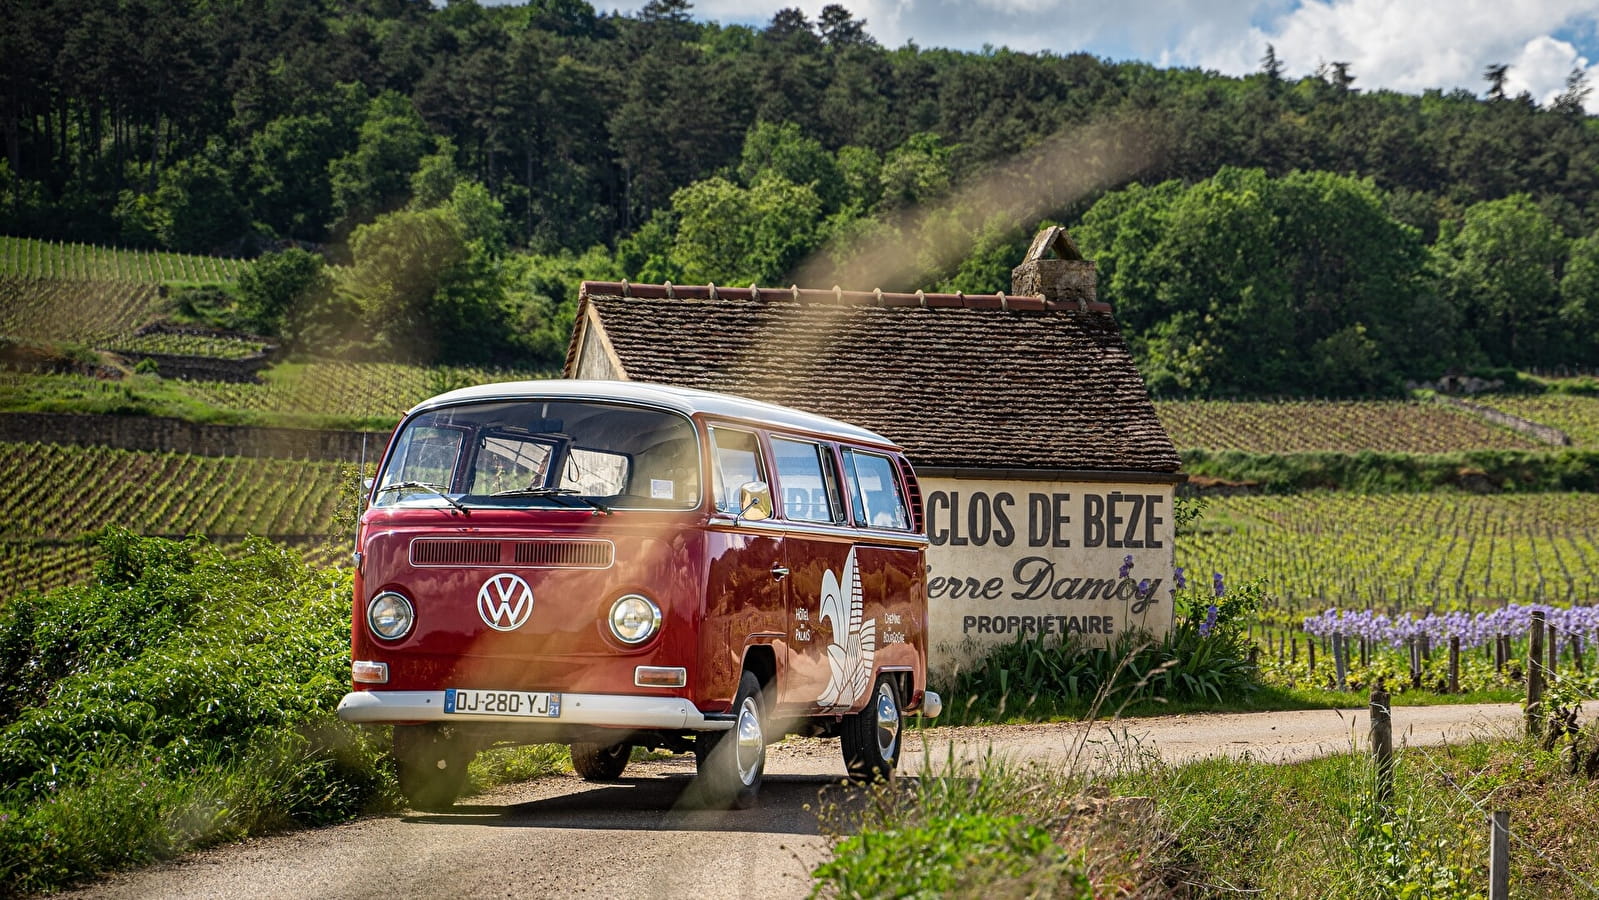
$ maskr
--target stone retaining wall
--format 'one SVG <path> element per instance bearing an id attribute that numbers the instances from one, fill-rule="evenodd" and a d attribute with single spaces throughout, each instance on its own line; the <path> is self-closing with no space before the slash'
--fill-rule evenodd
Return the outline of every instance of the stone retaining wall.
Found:
<path id="1" fill-rule="evenodd" d="M 240 456 L 359 462 L 363 454 L 363 440 L 367 462 L 372 462 L 385 450 L 389 432 L 325 431 L 246 426 L 206 425 L 173 418 L 130 416 L 35 413 L 0 413 L 0 442 L 46 442 L 156 452 L 172 452 L 206 456 Z"/>
<path id="2" fill-rule="evenodd" d="M 1439 395 L 1434 398 L 1437 402 L 1463 410 L 1492 423 L 1510 428 L 1544 443 L 1556 446 L 1572 446 L 1572 440 L 1569 435 L 1559 429 L 1479 404 L 1452 397 Z"/>

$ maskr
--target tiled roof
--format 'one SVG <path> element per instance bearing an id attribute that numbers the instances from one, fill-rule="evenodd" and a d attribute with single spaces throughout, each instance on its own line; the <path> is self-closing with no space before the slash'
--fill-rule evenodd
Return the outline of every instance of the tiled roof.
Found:
<path id="1" fill-rule="evenodd" d="M 591 308 L 628 378 L 738 394 L 852 422 L 896 440 L 919 466 L 935 468 L 1053 469 L 1172 473 L 1181 465 L 1175 448 L 1162 427 L 1118 327 L 1106 304 L 1050 301 L 1035 297 L 892 294 L 586 283 L 566 372 L 574 376 Z"/>

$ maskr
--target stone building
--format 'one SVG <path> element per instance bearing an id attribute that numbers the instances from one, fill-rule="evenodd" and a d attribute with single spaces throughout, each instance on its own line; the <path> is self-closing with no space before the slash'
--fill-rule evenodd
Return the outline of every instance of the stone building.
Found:
<path id="1" fill-rule="evenodd" d="M 1163 634 L 1172 624 L 1173 500 L 1181 466 L 1107 303 L 1097 300 L 1094 265 L 1083 259 L 1062 228 L 1042 231 L 1013 275 L 1012 294 L 977 295 L 586 282 L 565 368 L 566 377 L 656 382 L 733 393 L 810 411 L 865 426 L 903 445 L 916 466 L 925 500 L 924 519 L 929 537 L 931 665 L 948 669 L 1022 633 L 1065 634 L 1102 642 L 1132 626 Z"/>

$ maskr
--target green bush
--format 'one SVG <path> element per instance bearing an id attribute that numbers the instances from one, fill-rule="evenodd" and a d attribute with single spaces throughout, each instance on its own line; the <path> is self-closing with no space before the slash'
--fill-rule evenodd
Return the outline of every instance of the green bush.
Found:
<path id="1" fill-rule="evenodd" d="M 229 555 L 197 538 L 178 543 L 111 530 L 102 535 L 94 583 L 41 595 L 23 595 L 0 612 L 0 671 L 5 683 L 0 749 L 0 882 L 27 891 L 53 889 L 92 872 L 166 857 L 196 846 L 295 824 L 319 824 L 346 818 L 392 795 L 377 736 L 338 722 L 331 711 L 348 686 L 348 579 L 338 572 L 311 570 L 291 550 L 257 539 Z"/>
<path id="2" fill-rule="evenodd" d="M 880 831 L 869 831 L 843 839 L 834 849 L 834 858 L 814 870 L 818 891 L 845 898 L 933 898 L 968 895 L 997 884 L 1034 886 L 1052 874 L 1049 896 L 1063 898 L 1094 896 L 1087 876 L 1072 867 L 1046 830 L 1017 816 L 962 812 L 917 824 Z"/>

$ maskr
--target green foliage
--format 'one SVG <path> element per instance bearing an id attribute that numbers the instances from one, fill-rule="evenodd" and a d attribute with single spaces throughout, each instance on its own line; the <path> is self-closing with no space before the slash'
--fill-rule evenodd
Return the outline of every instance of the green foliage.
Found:
<path id="1" fill-rule="evenodd" d="M 1213 177 L 1185 189 L 1172 184 L 1112 193 L 1085 213 L 1077 237 L 1086 255 L 1103 266 L 1103 295 L 1114 303 L 1133 346 L 1141 352 L 1152 391 L 1187 393 L 1297 391 L 1356 395 L 1384 389 L 1402 377 L 1431 373 L 1450 345 L 1449 319 L 1433 300 L 1425 269 L 1426 255 L 1419 233 L 1389 217 L 1373 184 L 1325 172 L 1297 173 L 1273 179 L 1262 170 L 1223 168 Z"/>
<path id="2" fill-rule="evenodd" d="M 849 898 L 901 897 L 906 898 L 936 898 L 990 889 L 995 885 L 1014 886 L 1019 882 L 1051 882 L 1049 897 L 1088 898 L 1094 896 L 1087 876 L 1078 869 L 1063 879 L 1053 871 L 1069 867 L 1047 831 L 1018 816 L 959 813 L 917 825 L 864 833 L 845 838 L 834 849 L 834 858 L 818 866 L 812 876 L 818 883 L 813 894 Z"/>
<path id="3" fill-rule="evenodd" d="M 188 253 L 207 253 L 234 241 L 245 235 L 248 225 L 246 209 L 234 192 L 231 171 L 218 158 L 223 153 L 217 146 L 204 153 L 177 162 L 161 173 L 159 185 L 153 195 L 150 216 L 161 246 Z"/>
<path id="4" fill-rule="evenodd" d="M 1560 272 L 1568 252 L 1569 241 L 1528 195 L 1521 194 L 1477 204 L 1466 210 L 1459 227 L 1444 230 L 1435 248 L 1444 292 L 1493 364 L 1519 366 L 1554 364 L 1568 359 L 1569 346 L 1578 341 L 1591 342 L 1591 334 L 1573 335 L 1562 332 Z M 1585 304 L 1572 312 L 1575 320 L 1585 319 Z"/>
<path id="5" fill-rule="evenodd" d="M 795 184 L 777 175 L 766 175 L 747 190 L 718 177 L 698 182 L 673 194 L 672 206 L 678 224 L 672 253 L 686 280 L 694 283 L 719 282 L 730 284 L 781 284 L 791 268 L 815 245 L 823 204 L 811 187 Z"/>
<path id="6" fill-rule="evenodd" d="M 287 318 L 296 307 L 316 303 L 319 297 L 330 289 L 331 283 L 322 256 L 297 248 L 291 248 L 280 252 L 264 255 L 252 263 L 239 277 L 239 311 L 252 328 L 264 334 L 279 334 Z"/>
<path id="7" fill-rule="evenodd" d="M 368 106 L 355 149 L 330 163 L 332 201 L 335 231 L 345 233 L 379 214 L 403 204 L 409 193 L 410 179 L 435 142 L 409 98 L 394 92 L 384 92 L 373 98 Z"/>
<path id="8" fill-rule="evenodd" d="M 50 889 L 106 867 L 149 861 L 220 840 L 292 824 L 319 824 L 351 816 L 390 792 L 373 740 L 334 718 L 330 710 L 348 686 L 348 578 L 307 569 L 292 552 L 258 540 L 231 558 L 198 540 L 180 544 L 111 531 L 104 536 L 96 583 L 7 605 L 0 613 L 0 665 L 8 674 L 7 710 L 0 731 L 0 870 L 9 885 L 26 890 Z"/>

